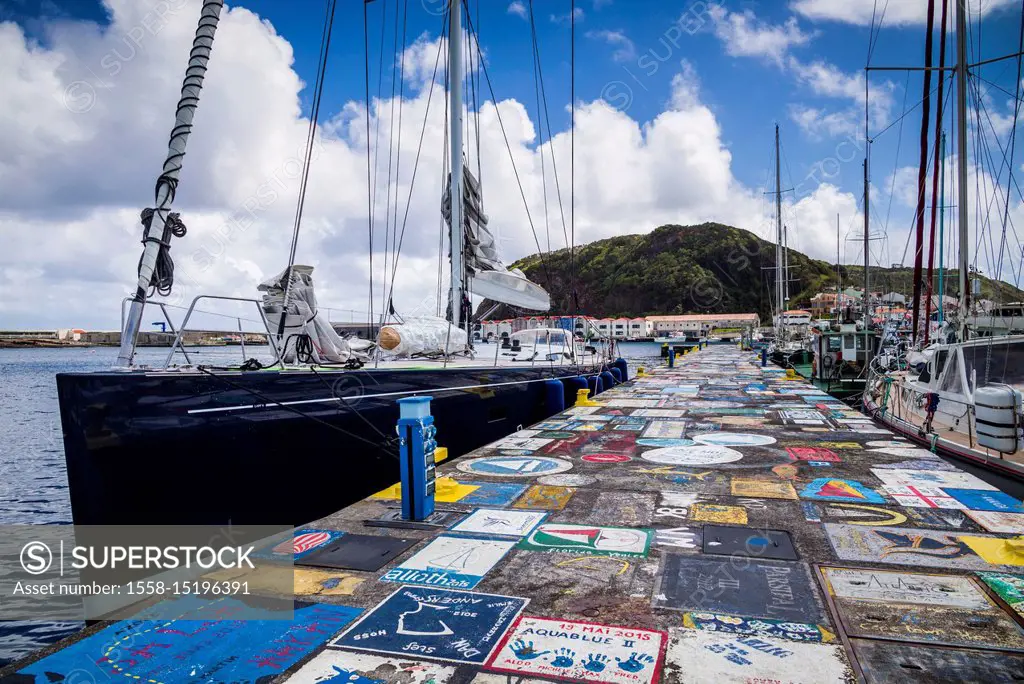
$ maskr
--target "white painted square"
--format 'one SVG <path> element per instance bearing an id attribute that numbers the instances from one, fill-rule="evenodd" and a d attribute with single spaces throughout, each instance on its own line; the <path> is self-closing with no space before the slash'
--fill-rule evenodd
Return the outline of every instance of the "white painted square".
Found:
<path id="1" fill-rule="evenodd" d="M 981 511 L 968 510 L 965 513 L 989 532 L 1015 534 L 1024 534 L 1024 514 L 1016 513 Z"/>
<path id="2" fill-rule="evenodd" d="M 905 485 L 884 485 L 880 488 L 894 498 L 898 504 L 907 507 L 921 508 L 966 509 L 965 505 L 956 499 L 948 495 L 940 488 L 936 487 Z"/>
<path id="3" fill-rule="evenodd" d="M 672 628 L 670 638 L 663 681 L 669 684 L 750 684 L 754 682 L 769 682 L 773 684 L 842 684 L 855 680 L 841 645 L 789 641 L 759 636 L 722 633 L 711 631 Z"/>
<path id="4" fill-rule="evenodd" d="M 640 436 L 643 438 L 660 438 L 679 439 L 684 437 L 687 425 L 687 423 L 682 421 L 656 421 L 650 423 Z"/>
<path id="5" fill-rule="evenodd" d="M 631 415 L 633 416 L 657 418 L 683 418 L 685 414 L 684 410 L 649 408 L 641 408 L 633 411 Z"/>
<path id="6" fill-rule="evenodd" d="M 530 451 L 536 451 L 551 443 L 554 440 L 545 438 L 522 438 L 513 436 L 509 436 L 496 442 L 491 445 L 492 448 L 503 449 L 518 449 Z"/>
<path id="7" fill-rule="evenodd" d="M 822 571 L 833 594 L 841 598 L 890 603 L 908 603 L 917 606 L 921 605 L 953 607 L 971 610 L 989 610 L 992 606 L 978 586 L 965 576 L 899 572 L 870 569 L 826 567 Z"/>
<path id="8" fill-rule="evenodd" d="M 575 406 L 564 411 L 564 414 L 576 416 L 589 415 L 594 413 L 599 410 L 600 407 L 594 406 L 581 406 L 577 407 Z"/>
<path id="9" fill-rule="evenodd" d="M 522 537 L 545 519 L 547 513 L 534 511 L 480 508 L 451 528 L 452 532 L 457 532 Z"/>
<path id="10" fill-rule="evenodd" d="M 640 408 L 653 407 L 657 405 L 657 400 L 641 399 L 611 399 L 604 403 L 607 407 L 628 408 Z"/>
<path id="11" fill-rule="evenodd" d="M 388 684 L 446 684 L 454 675 L 457 668 L 424 661 L 418 661 L 397 656 L 385 657 L 368 654 L 328 649 L 320 653 L 284 682 L 291 684 L 314 684 L 322 682 L 353 682 L 366 680 L 384 682 Z"/>
<path id="12" fill-rule="evenodd" d="M 663 632 L 627 627 L 610 626 L 591 623 L 523 616 L 488 662 L 486 669 L 521 674 L 530 674 L 548 678 L 616 684 L 656 684 L 661 667 L 665 636 Z"/>
<path id="13" fill-rule="evenodd" d="M 454 589 L 473 589 L 515 544 L 516 540 L 481 539 L 448 535 L 440 535 L 413 556 L 387 572 L 381 577 L 381 581 Z"/>
<path id="14" fill-rule="evenodd" d="M 885 484 L 895 486 L 902 485 L 932 487 L 944 487 L 968 489 L 977 489 L 993 491 L 997 489 L 978 478 L 965 472 L 956 471 L 913 470 L 882 468 L 872 468 L 871 472 Z"/>

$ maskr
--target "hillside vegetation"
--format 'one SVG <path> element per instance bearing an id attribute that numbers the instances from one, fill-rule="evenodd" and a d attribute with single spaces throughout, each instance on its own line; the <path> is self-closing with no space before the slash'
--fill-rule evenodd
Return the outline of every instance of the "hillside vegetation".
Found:
<path id="1" fill-rule="evenodd" d="M 664 225 L 647 234 L 619 236 L 576 247 L 574 257 L 568 249 L 523 258 L 514 264 L 551 294 L 551 313 L 573 313 L 573 283 L 578 301 L 578 312 L 594 316 L 637 316 L 678 313 L 757 312 L 763 321 L 770 320 L 774 290 L 776 258 L 775 245 L 748 231 L 714 222 L 694 226 Z M 863 287 L 863 267 L 842 265 L 838 276 L 835 265 L 789 250 L 790 308 L 810 307 L 810 297 L 842 281 L 843 286 Z M 909 295 L 912 289 L 912 268 L 871 268 L 871 291 L 897 291 Z M 982 297 L 1004 302 L 1024 300 L 1024 293 L 1016 287 L 982 277 Z M 946 274 L 946 294 L 956 294 L 956 270 Z M 490 318 L 509 317 L 523 313 L 502 306 Z M 486 301 L 478 311 L 486 311 L 491 305 Z"/>

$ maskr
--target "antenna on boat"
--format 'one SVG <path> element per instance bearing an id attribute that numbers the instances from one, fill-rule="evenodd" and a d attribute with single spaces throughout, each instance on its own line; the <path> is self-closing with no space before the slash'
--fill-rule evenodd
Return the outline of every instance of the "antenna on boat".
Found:
<path id="1" fill-rule="evenodd" d="M 155 208 L 152 212 L 151 223 L 145 230 L 143 238 L 144 250 L 138 269 L 137 288 L 122 330 L 117 365 L 127 367 L 132 365 L 139 330 L 145 304 L 161 252 L 169 247 L 170 234 L 165 234 L 186 147 L 208 63 L 224 0 L 204 0 L 177 107 L 175 121 L 168 144 L 168 153 L 157 181 L 155 193 Z"/>
<path id="2" fill-rule="evenodd" d="M 463 145 L 462 139 L 463 129 L 462 108 L 463 104 L 462 89 L 463 70 L 462 53 L 461 0 L 449 0 L 449 37 L 448 41 L 449 63 L 450 138 L 451 200 L 450 243 L 451 250 L 450 321 L 456 327 L 462 328 L 462 313 L 465 288 L 465 281 L 463 261 L 464 236 Z"/>

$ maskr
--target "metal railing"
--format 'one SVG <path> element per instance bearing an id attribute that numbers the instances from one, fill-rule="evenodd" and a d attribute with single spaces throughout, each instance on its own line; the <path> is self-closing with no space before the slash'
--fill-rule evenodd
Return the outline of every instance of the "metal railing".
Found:
<path id="1" fill-rule="evenodd" d="M 225 301 L 249 302 L 254 305 L 259 315 L 259 319 L 263 324 L 268 342 L 273 352 L 274 358 L 272 366 L 282 362 L 282 358 L 273 334 L 262 308 L 260 301 L 255 299 L 212 295 L 199 295 L 193 299 L 182 322 L 180 330 L 176 331 L 176 336 L 164 365 L 165 369 L 170 365 L 174 355 L 180 345 L 182 353 L 188 361 L 188 356 L 182 343 L 182 337 L 187 330 L 188 322 L 195 310 L 197 303 L 202 299 Z M 242 336 L 242 347 L 243 363 L 245 360 L 244 333 Z M 241 330 L 241 319 L 237 317 L 231 318 L 238 318 L 239 330 Z M 225 316 L 225 314 L 213 314 Z"/>

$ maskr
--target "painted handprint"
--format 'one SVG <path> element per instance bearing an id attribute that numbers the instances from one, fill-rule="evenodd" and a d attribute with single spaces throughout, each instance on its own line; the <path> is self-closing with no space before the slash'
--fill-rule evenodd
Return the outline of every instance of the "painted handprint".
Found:
<path id="1" fill-rule="evenodd" d="M 537 651 L 535 650 L 533 641 L 526 642 L 522 639 L 518 639 L 511 644 L 511 649 L 517 658 L 528 660 L 536 658 L 541 655 L 548 653 L 550 651 Z"/>
<path id="2" fill-rule="evenodd" d="M 624 661 L 616 657 L 619 669 L 628 672 L 634 673 L 641 670 L 648 664 L 654 662 L 654 658 L 648 655 L 632 652 L 629 658 Z"/>
<path id="3" fill-rule="evenodd" d="M 588 671 L 596 673 L 602 672 L 605 668 L 609 660 L 608 656 L 601 654 L 592 654 L 594 653 L 588 655 L 586 660 L 583 661 L 583 667 Z"/>
<path id="4" fill-rule="evenodd" d="M 574 658 L 576 654 L 573 650 L 563 647 L 555 651 L 556 658 L 551 662 L 552 666 L 562 668 L 567 668 L 572 666 L 574 662 Z"/>

